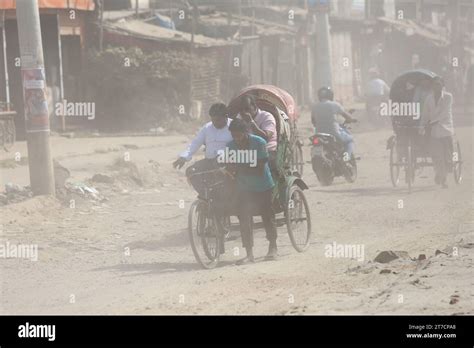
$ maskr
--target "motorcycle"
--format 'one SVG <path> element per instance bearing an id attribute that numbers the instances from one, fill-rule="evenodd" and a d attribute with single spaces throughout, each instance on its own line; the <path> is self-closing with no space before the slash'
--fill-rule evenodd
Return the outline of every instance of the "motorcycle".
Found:
<path id="1" fill-rule="evenodd" d="M 344 144 L 337 139 L 334 135 L 325 133 L 316 133 L 309 138 L 311 142 L 311 159 L 312 167 L 321 185 L 326 186 L 331 185 L 335 177 L 343 176 L 347 182 L 351 183 L 355 182 L 357 175 L 357 162 L 353 153 L 350 157 L 344 150 Z M 346 121 L 339 126 L 345 131 L 350 133 Z"/>

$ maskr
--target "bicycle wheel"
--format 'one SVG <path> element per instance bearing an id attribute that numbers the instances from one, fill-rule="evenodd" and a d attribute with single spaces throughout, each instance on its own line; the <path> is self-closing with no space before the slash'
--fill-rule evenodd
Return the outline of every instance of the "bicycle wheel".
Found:
<path id="1" fill-rule="evenodd" d="M 455 183 L 458 184 L 462 181 L 462 158 L 460 145 L 458 141 L 456 141 L 456 151 L 453 155 L 453 172 Z"/>
<path id="2" fill-rule="evenodd" d="M 405 172 L 405 180 L 408 186 L 408 191 L 411 193 L 414 180 L 414 170 L 415 172 L 414 164 L 413 159 L 414 161 L 413 154 L 413 149 L 411 144 L 409 144 L 407 150 L 407 154 Z"/>
<path id="3" fill-rule="evenodd" d="M 308 249 L 311 235 L 311 222 L 309 208 L 307 201 L 303 192 L 298 186 L 295 185 L 291 187 L 289 194 L 289 198 L 285 212 L 286 223 L 289 236 L 293 247 L 299 252 L 303 252 Z"/>
<path id="4" fill-rule="evenodd" d="M 209 207 L 208 203 L 202 200 L 197 200 L 192 203 L 188 217 L 188 231 L 192 249 L 197 262 L 205 269 L 211 269 L 216 267 L 218 263 L 220 254 L 220 235 L 217 226 L 216 218 L 209 215 Z"/>
<path id="5" fill-rule="evenodd" d="M 399 183 L 399 176 L 400 172 L 399 161 L 399 155 L 397 149 L 397 145 L 395 142 L 390 149 L 390 174 L 391 180 L 393 187 L 397 187 Z"/>
<path id="6" fill-rule="evenodd" d="M 292 157 L 292 164 L 293 170 L 297 171 L 300 177 L 302 177 L 304 168 L 303 150 L 301 145 L 297 142 L 294 145 Z"/>

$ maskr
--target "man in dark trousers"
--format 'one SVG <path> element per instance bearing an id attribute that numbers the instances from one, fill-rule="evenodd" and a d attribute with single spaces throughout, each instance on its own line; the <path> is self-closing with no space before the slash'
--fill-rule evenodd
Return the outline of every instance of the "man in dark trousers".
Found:
<path id="1" fill-rule="evenodd" d="M 427 125 L 430 132 L 430 145 L 435 174 L 435 183 L 442 186 L 443 188 L 447 188 L 447 174 L 451 167 L 453 156 L 453 140 L 454 132 L 452 108 L 453 100 L 452 94 L 444 90 L 444 82 L 442 78 L 436 77 L 432 83 L 432 93 L 426 99 L 422 109 L 423 113 L 422 120 L 425 126 Z"/>
<path id="2" fill-rule="evenodd" d="M 233 151 L 237 152 L 241 155 L 253 152 L 252 156 L 247 156 L 247 158 L 256 158 L 256 164 L 246 163 L 230 163 L 226 166 L 229 171 L 236 179 L 237 193 L 237 207 L 243 246 L 246 250 L 246 257 L 236 263 L 239 264 L 254 263 L 253 247 L 254 243 L 252 225 L 252 216 L 257 215 L 261 215 L 269 244 L 269 248 L 266 260 L 273 260 L 277 258 L 277 233 L 272 206 L 272 190 L 275 184 L 272 178 L 268 162 L 269 158 L 266 141 L 261 137 L 248 133 L 248 128 L 245 122 L 240 119 L 234 119 L 229 127 L 233 139 L 227 146 L 229 151 Z"/>

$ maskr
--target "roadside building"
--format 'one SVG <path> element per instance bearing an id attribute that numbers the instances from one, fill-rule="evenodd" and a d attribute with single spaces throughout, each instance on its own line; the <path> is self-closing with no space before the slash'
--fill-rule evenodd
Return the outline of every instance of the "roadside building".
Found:
<path id="1" fill-rule="evenodd" d="M 212 103 L 222 99 L 229 94 L 230 87 L 223 73 L 232 63 L 233 52 L 239 43 L 233 40 L 216 39 L 197 34 L 188 33 L 169 28 L 167 17 L 151 12 L 141 12 L 139 19 L 133 14 L 121 17 L 114 13 L 105 13 L 103 25 L 104 35 L 103 40 L 105 45 L 124 47 L 138 47 L 145 52 L 164 51 L 174 51 L 189 54 L 196 59 L 205 59 L 209 64 L 193 66 L 186 76 L 181 75 L 178 82 L 184 92 L 185 97 L 180 103 L 191 117 L 196 118 L 207 115 L 207 111 Z"/>
<path id="2" fill-rule="evenodd" d="M 64 118 L 53 116 L 54 104 L 64 99 L 71 101 L 82 101 L 83 87 L 81 76 L 83 70 L 84 52 L 90 37 L 88 22 L 94 18 L 95 5 L 93 0 L 77 0 L 73 1 L 61 0 L 39 0 L 40 16 L 45 67 L 46 81 L 48 88 L 52 129 L 62 129 L 65 124 Z M 22 138 L 25 132 L 24 121 L 23 93 L 21 78 L 21 67 L 16 16 L 16 0 L 2 0 L 0 4 L 2 53 L 0 57 L 0 100 L 11 102 L 11 108 L 17 112 L 15 123 L 18 137 Z"/>

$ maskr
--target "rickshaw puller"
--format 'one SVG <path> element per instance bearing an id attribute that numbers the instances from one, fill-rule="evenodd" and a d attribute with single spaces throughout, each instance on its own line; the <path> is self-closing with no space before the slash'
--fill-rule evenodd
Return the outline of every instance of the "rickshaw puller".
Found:
<path id="1" fill-rule="evenodd" d="M 251 263 L 255 261 L 253 253 L 253 244 L 254 246 L 252 223 L 252 216 L 257 215 L 261 215 L 266 234 L 267 240 L 269 240 L 269 248 L 266 260 L 274 260 L 277 256 L 277 233 L 272 205 L 272 190 L 275 184 L 272 178 L 268 162 L 268 153 L 265 140 L 258 136 L 248 133 L 248 129 L 245 123 L 239 119 L 234 119 L 229 127 L 233 140 L 228 144 L 229 150 L 243 150 L 256 151 L 257 155 L 257 166 L 251 166 L 245 163 L 233 164 L 229 164 L 227 168 L 235 177 L 237 182 L 237 209 L 243 246 L 246 250 L 246 257 L 236 263 L 239 264 Z"/>
<path id="2" fill-rule="evenodd" d="M 452 109 L 453 98 L 452 94 L 444 90 L 444 81 L 439 77 L 435 77 L 432 83 L 432 91 L 426 99 L 422 110 L 424 114 L 422 120 L 430 130 L 430 147 L 435 173 L 435 183 L 440 185 L 444 188 L 447 188 L 446 178 L 447 180 L 448 165 L 452 163 L 453 145 L 453 139 L 454 131 Z"/>

